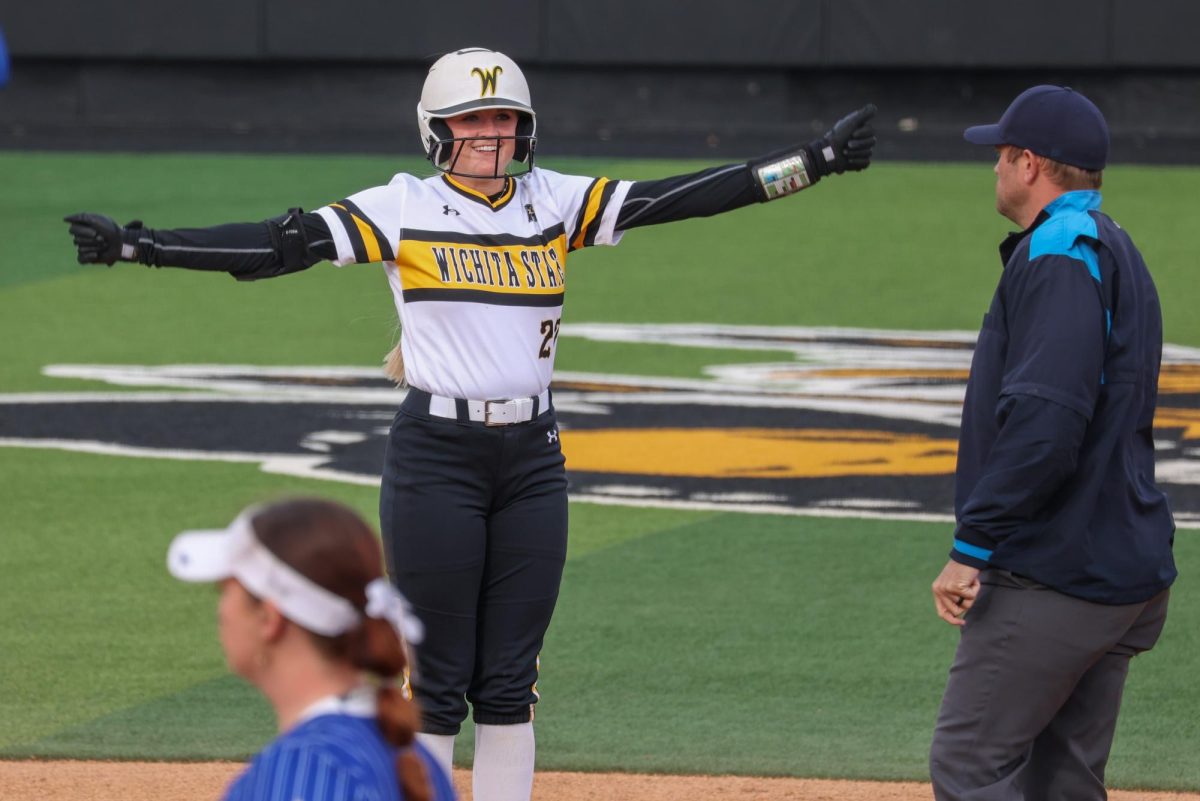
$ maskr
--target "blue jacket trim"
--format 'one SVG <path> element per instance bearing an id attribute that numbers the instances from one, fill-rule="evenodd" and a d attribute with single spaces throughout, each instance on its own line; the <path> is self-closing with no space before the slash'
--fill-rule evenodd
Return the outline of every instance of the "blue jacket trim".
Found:
<path id="1" fill-rule="evenodd" d="M 1097 283 L 1102 283 L 1097 251 L 1086 239 L 1098 240 L 1098 232 L 1096 222 L 1089 212 L 1100 208 L 1102 200 L 1100 192 L 1093 190 L 1080 190 L 1064 193 L 1044 208 L 1050 217 L 1033 232 L 1030 241 L 1029 258 L 1031 262 L 1038 257 L 1060 255 L 1082 262 Z M 1106 344 L 1111 331 L 1111 310 L 1106 308 Z M 1105 377 L 1102 372 L 1100 383 L 1105 384 Z"/>
<path id="2" fill-rule="evenodd" d="M 1099 209 L 1101 202 L 1100 192 L 1092 190 L 1083 190 L 1064 193 L 1046 206 L 1045 211 L 1051 216 L 1033 232 L 1030 243 L 1029 261 L 1045 255 L 1062 255 L 1083 262 L 1094 280 L 1101 282 L 1098 256 L 1093 247 L 1085 241 L 1079 241 L 1080 236 L 1097 239 L 1097 226 L 1089 211 Z"/>
<path id="3" fill-rule="evenodd" d="M 956 538 L 953 545 L 954 550 L 980 560 L 987 561 L 991 558 L 993 551 L 964 542 Z"/>

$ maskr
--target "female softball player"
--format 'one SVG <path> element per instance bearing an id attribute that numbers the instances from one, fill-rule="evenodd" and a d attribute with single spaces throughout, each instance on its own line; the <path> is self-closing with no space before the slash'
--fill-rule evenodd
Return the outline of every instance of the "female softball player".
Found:
<path id="1" fill-rule="evenodd" d="M 123 227 L 98 214 L 68 216 L 80 262 L 112 264 L 118 260 L 228 272 L 243 281 L 297 272 L 318 263 L 384 263 L 404 334 L 389 361 L 389 373 L 410 387 L 391 428 L 381 487 L 381 525 L 391 578 L 412 602 L 428 628 L 413 689 L 423 709 L 422 739 L 447 767 L 470 702 L 475 728 L 474 788 L 477 801 L 520 801 L 530 797 L 534 762 L 533 706 L 537 697 L 538 654 L 557 599 L 567 540 L 567 481 L 549 389 L 564 298 L 567 256 L 585 246 L 615 245 L 630 228 L 710 215 L 797 193 L 829 175 L 867 168 L 875 141 L 870 104 L 842 119 L 822 138 L 753 160 L 658 180 L 632 182 L 560 174 L 534 166 L 537 118 L 519 65 L 501 53 L 475 47 L 447 54 L 431 66 L 416 110 L 421 142 L 437 175 L 425 178 L 405 174 L 307 214 L 297 208 L 262 223 L 233 224 L 204 229 L 152 230 L 135 223 Z"/>
<path id="2" fill-rule="evenodd" d="M 168 569 L 184 581 L 220 582 L 218 617 L 220 637 L 229 667 L 257 687 L 274 707 L 281 734 L 258 755 L 228 789 L 225 801 L 454 801 L 448 775 L 430 753 L 414 741 L 420 714 L 394 683 L 407 666 L 407 644 L 421 640 L 421 625 L 409 612 L 406 601 L 383 576 L 383 558 L 374 532 L 355 512 L 339 504 L 315 499 L 299 499 L 244 511 L 225 530 L 184 532 L 175 538 L 168 553 Z M 376 676 L 374 683 L 363 683 L 363 673 Z"/>

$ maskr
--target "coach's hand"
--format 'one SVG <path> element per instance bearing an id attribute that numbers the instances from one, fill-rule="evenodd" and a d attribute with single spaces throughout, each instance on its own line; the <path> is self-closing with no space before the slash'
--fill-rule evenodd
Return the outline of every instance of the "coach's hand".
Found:
<path id="1" fill-rule="evenodd" d="M 876 139 L 871 121 L 877 110 L 874 104 L 869 104 L 840 119 L 821 139 L 809 143 L 808 147 L 818 172 L 823 176 L 833 173 L 839 174 L 849 171 L 861 171 L 869 166 Z"/>
<path id="2" fill-rule="evenodd" d="M 931 586 L 937 615 L 951 625 L 960 626 L 964 625 L 964 617 L 974 604 L 980 590 L 979 569 L 950 560 Z"/>
<path id="3" fill-rule="evenodd" d="M 136 260 L 134 246 L 142 226 L 141 221 L 134 221 L 123 227 L 118 225 L 112 218 L 94 213 L 77 213 L 64 218 L 64 222 L 69 223 L 77 253 L 78 262 L 82 264 L 102 263 L 110 266 L 119 260 Z M 126 244 L 130 245 L 129 256 L 123 255 L 123 248 Z"/>

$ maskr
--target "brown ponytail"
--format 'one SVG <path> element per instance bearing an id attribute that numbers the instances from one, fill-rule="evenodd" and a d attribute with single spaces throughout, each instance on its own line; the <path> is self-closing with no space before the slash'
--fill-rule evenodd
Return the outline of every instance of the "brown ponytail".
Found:
<path id="1" fill-rule="evenodd" d="M 351 633 L 360 635 L 352 650 L 352 661 L 356 666 L 381 678 L 377 694 L 377 721 L 385 740 L 398 747 L 396 766 L 400 786 L 407 801 L 431 801 L 432 792 L 423 761 L 411 747 L 420 724 L 420 713 L 416 704 L 405 697 L 395 682 L 408 665 L 402 643 L 391 623 L 368 617 L 361 628 Z"/>
<path id="2" fill-rule="evenodd" d="M 383 558 L 377 536 L 358 514 L 341 504 L 317 499 L 297 499 L 272 505 L 255 515 L 252 523 L 259 541 L 278 558 L 320 586 L 343 597 L 361 611 L 366 608 L 366 584 L 383 576 Z M 389 622 L 367 617 L 360 627 L 333 638 L 307 632 L 319 649 L 332 661 L 345 661 L 379 678 L 377 697 L 377 721 L 384 739 L 397 748 L 396 767 L 399 784 L 406 801 L 432 801 L 432 788 L 423 763 L 412 746 L 421 722 L 417 704 L 406 698 L 394 682 L 407 668 L 407 658 L 401 638 Z"/>
<path id="3" fill-rule="evenodd" d="M 378 722 L 386 740 L 399 747 L 396 759 L 396 768 L 400 786 L 407 801 L 432 801 L 432 790 L 423 762 L 411 746 L 420 723 L 419 711 L 415 703 L 405 698 L 400 690 L 392 683 L 380 684 L 377 698 L 378 708 Z"/>

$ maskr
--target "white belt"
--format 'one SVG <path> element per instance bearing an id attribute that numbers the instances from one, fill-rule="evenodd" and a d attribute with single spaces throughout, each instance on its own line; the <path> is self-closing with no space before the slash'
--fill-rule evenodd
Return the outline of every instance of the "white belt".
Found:
<path id="1" fill-rule="evenodd" d="M 531 421 L 534 417 L 535 397 L 525 397 L 516 399 L 480 401 L 466 400 L 469 421 L 482 422 L 490 426 L 501 426 Z M 453 398 L 429 394 L 429 415 L 458 420 L 458 401 Z M 549 390 L 543 390 L 536 398 L 538 416 L 549 410 Z"/>

